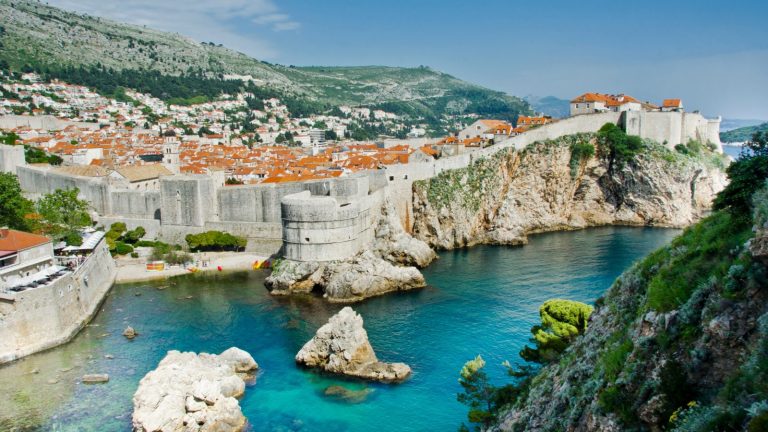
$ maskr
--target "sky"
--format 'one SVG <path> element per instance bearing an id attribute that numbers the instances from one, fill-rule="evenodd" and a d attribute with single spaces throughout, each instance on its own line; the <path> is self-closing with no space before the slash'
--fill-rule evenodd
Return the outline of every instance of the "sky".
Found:
<path id="1" fill-rule="evenodd" d="M 462 0 L 227 0 L 207 1 L 169 0 L 48 0 L 49 5 L 190 36 L 199 41 L 217 42 L 262 60 L 287 65 L 351 65 L 428 66 L 471 82 L 519 96 L 553 96 L 569 99 L 587 91 L 629 94 L 643 100 L 659 103 L 664 98 L 682 98 L 687 110 L 697 109 L 709 116 L 768 120 L 768 1 L 649 0 L 641 1 L 551 1 L 536 3 L 507 0 L 470 1 Z"/>

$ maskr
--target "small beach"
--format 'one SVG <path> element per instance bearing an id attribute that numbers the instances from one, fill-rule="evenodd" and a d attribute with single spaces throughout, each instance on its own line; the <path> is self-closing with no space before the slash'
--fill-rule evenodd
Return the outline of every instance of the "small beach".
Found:
<path id="1" fill-rule="evenodd" d="M 138 282 L 162 279 L 197 272 L 233 271 L 252 270 L 255 262 L 267 260 L 267 256 L 245 252 L 202 252 L 193 254 L 194 262 L 186 266 L 177 265 L 168 267 L 164 270 L 159 271 L 155 270 L 149 271 L 146 266 L 146 259 L 120 258 L 116 260 L 117 270 L 116 283 L 125 283 Z"/>

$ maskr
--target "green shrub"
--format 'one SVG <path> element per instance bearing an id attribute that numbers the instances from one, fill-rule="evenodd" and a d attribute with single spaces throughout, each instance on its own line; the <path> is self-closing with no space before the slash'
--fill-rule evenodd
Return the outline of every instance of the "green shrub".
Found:
<path id="1" fill-rule="evenodd" d="M 208 231 L 197 234 L 188 234 L 185 238 L 190 250 L 196 251 L 207 250 L 241 250 L 246 246 L 247 240 L 243 237 L 235 236 L 231 234 L 219 231 Z"/>
<path id="2" fill-rule="evenodd" d="M 121 234 L 127 230 L 126 224 L 122 222 L 114 222 L 110 227 L 110 228 L 109 232 L 113 232 L 119 234 Z"/>
<path id="3" fill-rule="evenodd" d="M 69 247 L 70 246 L 81 246 L 83 242 L 82 240 L 82 236 L 79 232 L 75 231 L 71 231 L 66 233 L 63 239 Z"/>
<path id="4" fill-rule="evenodd" d="M 115 244 L 114 254 L 117 255 L 126 255 L 132 253 L 134 250 L 132 246 L 118 240 Z"/>
<path id="5" fill-rule="evenodd" d="M 139 258 L 139 254 L 136 252 L 131 252 L 130 256 L 133 258 Z"/>
<path id="6" fill-rule="evenodd" d="M 533 337 L 530 341 L 536 344 L 534 348 L 527 346 L 522 349 L 520 355 L 525 361 L 543 363 L 551 362 L 557 359 L 575 337 L 586 331 L 588 319 L 593 310 L 592 306 L 579 302 L 560 299 L 552 299 L 545 302 L 540 308 L 541 325 L 533 326 L 531 330 Z"/>
<path id="7" fill-rule="evenodd" d="M 140 226 L 135 229 L 130 231 L 128 231 L 122 235 L 122 240 L 127 243 L 135 244 L 142 238 L 143 238 L 147 231 L 142 227 Z"/>
<path id="8" fill-rule="evenodd" d="M 641 138 L 633 135 L 628 135 L 619 127 L 612 123 L 607 123 L 598 130 L 599 154 L 609 161 L 609 168 L 612 170 L 614 166 L 621 168 L 628 162 L 634 159 L 636 155 L 642 152 L 645 147 Z"/>

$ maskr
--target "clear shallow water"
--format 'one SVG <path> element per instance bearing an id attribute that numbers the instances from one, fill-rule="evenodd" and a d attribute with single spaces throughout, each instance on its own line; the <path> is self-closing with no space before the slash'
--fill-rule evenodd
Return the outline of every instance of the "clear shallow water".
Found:
<path id="1" fill-rule="evenodd" d="M 363 316 L 370 340 L 381 360 L 407 362 L 415 371 L 410 381 L 390 386 L 342 380 L 297 368 L 292 360 L 296 352 L 341 305 L 329 305 L 316 298 L 289 299 L 271 297 L 263 287 L 264 272 L 185 276 L 167 281 L 115 286 L 98 316 L 72 343 L 0 368 L 0 387 L 6 400 L 0 404 L 0 430 L 130 431 L 131 398 L 142 376 L 151 371 L 169 349 L 216 352 L 235 345 L 250 352 L 262 368 L 255 385 L 249 387 L 240 403 L 254 430 L 301 431 L 454 431 L 465 418 L 466 409 L 456 401 L 458 371 L 465 361 L 481 353 L 488 363 L 487 372 L 499 384 L 508 380 L 500 364 L 505 360 L 515 361 L 538 317 L 538 306 L 547 299 L 558 297 L 590 302 L 602 295 L 616 277 L 633 262 L 671 240 L 678 233 L 674 230 L 611 227 L 532 236 L 527 247 L 482 247 L 442 253 L 440 259 L 424 271 L 430 288 L 385 296 L 352 306 Z M 333 384 L 368 393 L 355 403 L 324 395 L 324 390 Z M 110 383 L 88 387 L 77 382 L 84 373 L 110 373 Z M 124 326 L 131 324 L 141 335 L 129 343 L 121 335 Z"/>

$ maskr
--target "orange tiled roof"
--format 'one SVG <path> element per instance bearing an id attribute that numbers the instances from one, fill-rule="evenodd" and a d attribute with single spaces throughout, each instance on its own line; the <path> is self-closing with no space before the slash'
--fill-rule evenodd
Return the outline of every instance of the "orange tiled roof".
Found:
<path id="1" fill-rule="evenodd" d="M 5 229 L 0 229 L 0 250 L 16 252 L 51 242 L 52 241 L 48 237 L 15 230 Z"/>
<path id="2" fill-rule="evenodd" d="M 664 99 L 663 102 L 663 107 L 668 108 L 678 108 L 682 105 L 681 100 L 682 99 Z"/>

